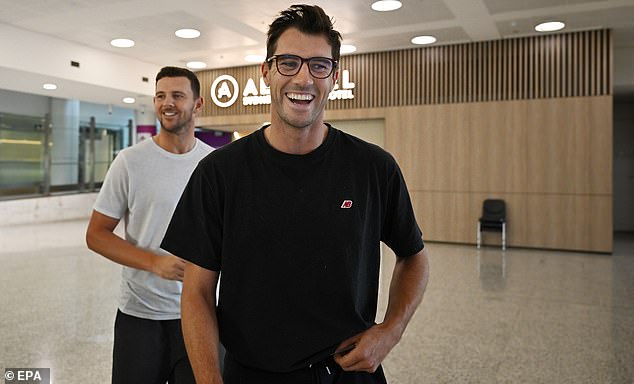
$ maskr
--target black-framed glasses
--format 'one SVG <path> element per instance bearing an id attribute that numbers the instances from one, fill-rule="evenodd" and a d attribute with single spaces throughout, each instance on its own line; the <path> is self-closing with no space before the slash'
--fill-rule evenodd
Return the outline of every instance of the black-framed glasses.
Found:
<path id="1" fill-rule="evenodd" d="M 311 75 L 316 78 L 320 79 L 324 79 L 330 76 L 337 65 L 337 61 L 324 57 L 319 57 L 303 58 L 296 55 L 285 54 L 281 55 L 274 55 L 267 59 L 266 62 L 270 62 L 275 59 L 277 71 L 284 76 L 294 76 L 299 72 L 304 62 L 308 63 L 308 68 Z"/>

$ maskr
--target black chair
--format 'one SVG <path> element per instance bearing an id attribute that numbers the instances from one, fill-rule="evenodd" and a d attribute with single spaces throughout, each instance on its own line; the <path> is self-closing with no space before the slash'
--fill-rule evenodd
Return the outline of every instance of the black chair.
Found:
<path id="1" fill-rule="evenodd" d="M 486 199 L 483 203 L 482 216 L 479 218 L 477 228 L 477 248 L 480 248 L 481 242 L 481 232 L 485 231 L 502 232 L 502 249 L 506 250 L 506 212 L 505 201 L 500 199 Z"/>

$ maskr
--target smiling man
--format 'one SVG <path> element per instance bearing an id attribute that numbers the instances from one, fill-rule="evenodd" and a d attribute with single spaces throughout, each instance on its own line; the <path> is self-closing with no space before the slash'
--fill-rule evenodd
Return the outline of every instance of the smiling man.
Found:
<path id="1" fill-rule="evenodd" d="M 86 234 L 87 245 L 90 249 L 123 266 L 119 309 L 116 316 L 113 355 L 112 383 L 149 384 L 180 383 L 195 383 L 184 345 L 180 322 L 180 297 L 186 261 L 160 249 L 160 243 L 182 191 L 199 160 L 211 152 L 212 148 L 194 137 L 194 119 L 204 103 L 200 95 L 200 84 L 195 74 L 185 68 L 165 67 L 156 75 L 155 112 L 162 127 L 157 135 L 121 151 L 112 163 L 96 201 Z M 125 223 L 125 240 L 112 232 L 122 218 Z"/>
<path id="2" fill-rule="evenodd" d="M 323 10 L 317 6 L 297 5 L 283 11 L 269 27 L 267 43 L 268 59 L 262 65 L 262 75 L 271 92 L 271 124 L 211 154 L 199 164 L 182 196 L 161 246 L 191 262 L 186 265 L 182 302 L 183 328 L 187 349 L 198 383 L 254 384 L 363 383 L 386 383 L 380 363 L 397 343 L 423 296 L 428 277 L 428 262 L 405 182 L 393 157 L 380 148 L 342 132 L 323 121 L 325 105 L 338 77 L 340 36 Z M 376 320 L 381 240 L 398 255 L 391 283 L 387 316 L 377 325 Z M 220 376 L 217 349 L 219 338 L 226 347 L 224 378 Z M 214 294 L 219 283 L 219 302 Z"/>

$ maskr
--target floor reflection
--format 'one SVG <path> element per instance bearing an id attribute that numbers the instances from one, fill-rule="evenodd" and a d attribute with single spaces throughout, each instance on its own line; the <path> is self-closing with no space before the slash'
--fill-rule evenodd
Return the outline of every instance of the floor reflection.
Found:
<path id="1" fill-rule="evenodd" d="M 482 289 L 489 291 L 499 291 L 504 290 L 506 283 L 506 252 L 504 251 L 489 250 L 481 248 L 477 250 L 478 272 Z"/>
<path id="2" fill-rule="evenodd" d="M 429 243 L 431 279 L 422 305 L 410 324 L 401 342 L 388 357 L 384 366 L 391 384 L 450 383 L 634 383 L 634 236 L 616 234 L 614 255 L 521 249 L 484 246 L 478 251 L 475 246 Z M 105 383 L 110 381 L 110 364 L 112 344 L 112 326 L 115 313 L 120 270 L 117 266 L 90 252 L 84 246 L 85 220 L 49 224 L 0 228 L 0 260 L 2 264 L 0 304 L 0 362 L 6 367 L 50 367 L 54 383 Z M 383 315 L 387 303 L 388 285 L 394 263 L 394 255 L 386 249 L 382 268 L 379 317 Z"/>

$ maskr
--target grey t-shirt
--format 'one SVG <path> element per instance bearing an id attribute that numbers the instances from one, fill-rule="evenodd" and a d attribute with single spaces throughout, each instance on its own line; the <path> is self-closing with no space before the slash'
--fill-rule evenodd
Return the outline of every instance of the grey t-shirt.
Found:
<path id="1" fill-rule="evenodd" d="M 175 208 L 191 174 L 200 160 L 214 149 L 198 139 L 192 150 L 185 154 L 174 154 L 163 149 L 150 138 L 120 152 L 112 163 L 96 201 L 94 208 L 97 212 L 116 219 L 123 219 L 125 226 L 125 239 L 132 244 L 159 254 L 167 254 L 160 245 Z M 167 320 L 180 318 L 180 299 L 182 286 L 182 282 L 164 279 L 153 273 L 123 266 L 119 309 L 124 313 L 138 317 L 155 320 Z"/>

